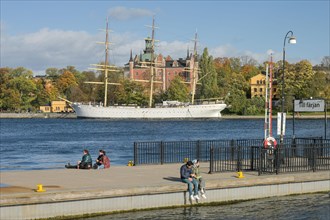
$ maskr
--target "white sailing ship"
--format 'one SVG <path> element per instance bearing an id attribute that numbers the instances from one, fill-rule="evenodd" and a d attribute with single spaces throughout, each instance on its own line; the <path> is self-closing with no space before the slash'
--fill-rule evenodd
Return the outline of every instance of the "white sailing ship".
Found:
<path id="1" fill-rule="evenodd" d="M 118 85 L 118 83 L 108 83 L 108 71 L 115 71 L 113 67 L 108 65 L 108 22 L 107 20 L 106 29 L 106 33 L 105 50 L 106 52 L 104 65 L 95 65 L 99 68 L 97 69 L 105 72 L 105 78 L 104 82 L 91 82 L 89 83 L 104 84 L 105 90 L 104 103 L 96 104 L 88 103 L 90 104 L 76 103 L 69 102 L 75 112 L 78 118 L 97 118 L 120 119 L 182 119 L 215 118 L 221 118 L 221 111 L 227 107 L 222 101 L 214 100 L 211 102 L 204 102 L 200 104 L 194 104 L 194 98 L 197 81 L 197 67 L 193 67 L 191 71 L 193 71 L 193 76 L 191 80 L 192 86 L 192 99 L 191 103 L 183 103 L 175 101 L 165 101 L 160 105 L 156 105 L 156 107 L 152 107 L 152 101 L 154 78 L 153 69 L 155 65 L 153 62 L 153 52 L 151 55 L 151 62 L 149 62 L 150 68 L 150 90 L 149 107 L 127 106 L 107 106 L 107 90 L 108 84 L 113 84 Z M 152 32 L 152 49 L 154 49 L 154 21 L 153 19 Z M 196 42 L 197 34 L 195 37 L 195 43 L 194 54 L 196 57 Z"/>

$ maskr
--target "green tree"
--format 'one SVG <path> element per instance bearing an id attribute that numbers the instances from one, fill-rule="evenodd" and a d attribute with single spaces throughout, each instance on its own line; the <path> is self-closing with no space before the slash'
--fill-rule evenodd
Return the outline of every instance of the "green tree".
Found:
<path id="1" fill-rule="evenodd" d="M 206 98 L 213 98 L 218 96 L 219 92 L 217 82 L 217 73 L 215 69 L 214 64 L 213 57 L 208 55 L 208 50 L 209 49 L 205 48 L 201 58 L 200 60 L 199 67 L 200 70 L 199 75 L 199 81 L 201 84 L 199 88 L 199 97 L 203 99 Z"/>
<path id="2" fill-rule="evenodd" d="M 115 90 L 115 99 L 114 101 L 119 104 L 127 104 L 125 105 L 131 104 L 135 104 L 139 106 L 143 106 L 147 105 L 148 101 L 147 96 L 145 95 L 143 86 L 139 83 L 128 79 L 124 79 L 121 81 L 121 85 L 117 86 Z"/>
<path id="3" fill-rule="evenodd" d="M 311 96 L 308 94 L 309 90 L 308 85 L 314 74 L 312 68 L 312 66 L 310 62 L 306 60 L 304 60 L 292 65 L 291 65 L 287 63 L 286 65 L 287 67 L 285 71 L 285 88 L 284 90 L 285 96 L 294 96 L 299 99 L 303 98 L 307 98 Z M 283 83 L 281 82 L 282 78 L 280 78 L 280 84 Z"/>
<path id="4" fill-rule="evenodd" d="M 54 83 L 58 80 L 59 76 L 60 76 L 59 71 L 57 68 L 47 68 L 45 72 L 46 78 L 50 80 Z"/>
<path id="5" fill-rule="evenodd" d="M 245 95 L 244 91 L 236 88 L 233 88 L 229 94 L 228 95 L 225 101 L 228 105 L 229 107 L 229 111 L 233 113 L 238 113 L 236 114 L 244 115 L 246 109 L 245 109 L 247 101 L 246 95 Z"/>
<path id="6" fill-rule="evenodd" d="M 36 99 L 36 89 L 37 91 L 36 85 L 32 77 L 33 75 L 32 71 L 26 69 L 22 67 L 17 67 L 19 68 L 12 69 L 9 74 L 9 75 L 13 77 L 8 81 L 7 87 L 8 86 L 6 91 L 10 94 L 6 95 L 11 95 L 14 100 L 18 101 L 18 105 L 15 105 L 15 109 L 18 110 L 28 110 L 32 109 L 32 105 L 31 102 Z M 19 94 L 19 100 L 17 100 L 17 94 Z"/>
<path id="7" fill-rule="evenodd" d="M 264 98 L 260 97 L 253 97 L 250 99 L 248 99 L 246 105 L 244 114 L 245 113 L 247 115 L 254 115 L 264 113 L 265 102 Z"/>
<path id="8" fill-rule="evenodd" d="M 171 82 L 171 83 L 166 93 L 166 99 L 169 100 L 176 100 L 182 102 L 188 102 L 190 98 L 189 97 L 189 91 L 186 85 L 182 82 L 182 78 L 180 76 L 176 76 Z"/>

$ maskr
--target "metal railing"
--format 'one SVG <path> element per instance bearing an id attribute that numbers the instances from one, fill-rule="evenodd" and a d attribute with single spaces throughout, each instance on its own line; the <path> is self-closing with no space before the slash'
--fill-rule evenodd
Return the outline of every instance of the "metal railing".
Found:
<path id="1" fill-rule="evenodd" d="M 134 164 L 137 165 L 158 164 L 173 163 L 181 163 L 186 159 L 190 160 L 194 159 L 198 159 L 203 162 L 207 162 L 210 161 L 210 152 L 211 148 L 219 147 L 223 148 L 227 148 L 228 154 L 232 160 L 237 156 L 236 149 L 237 146 L 243 147 L 244 152 L 249 150 L 245 149 L 244 147 L 253 147 L 262 145 L 264 140 L 262 139 L 241 139 L 239 140 L 202 140 L 192 141 L 166 141 L 144 142 L 134 142 Z M 284 143 L 288 144 L 292 144 L 292 139 L 285 139 Z"/>
<path id="2" fill-rule="evenodd" d="M 259 175 L 267 173 L 273 173 L 300 172 L 324 170 L 330 170 L 330 141 L 326 140 L 327 143 L 305 144 L 296 145 L 296 149 L 294 149 L 290 146 L 285 145 L 283 148 L 278 148 L 274 150 L 266 149 L 260 149 L 260 158 Z"/>
<path id="3" fill-rule="evenodd" d="M 292 172 L 326 170 L 330 170 L 330 139 L 324 139 L 319 137 L 315 138 L 307 138 L 285 139 L 283 145 L 277 145 L 277 148 L 271 148 L 265 149 L 263 143 L 263 139 L 226 140 L 187 141 L 134 142 L 134 165 L 158 164 L 173 163 L 181 163 L 187 160 L 198 159 L 203 162 L 210 162 L 210 173 L 218 172 L 239 171 L 258 171 L 259 175 L 270 173 Z"/>

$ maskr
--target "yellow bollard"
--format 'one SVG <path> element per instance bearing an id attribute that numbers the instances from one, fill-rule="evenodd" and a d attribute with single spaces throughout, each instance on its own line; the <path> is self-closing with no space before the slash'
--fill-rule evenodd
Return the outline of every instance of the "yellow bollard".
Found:
<path id="1" fill-rule="evenodd" d="M 44 192 L 47 191 L 43 189 L 43 185 L 42 184 L 38 184 L 37 187 L 36 193 L 37 192 Z"/>
<path id="2" fill-rule="evenodd" d="M 134 165 L 133 161 L 128 161 L 127 167 L 128 166 L 134 166 Z"/>
<path id="3" fill-rule="evenodd" d="M 242 171 L 238 171 L 237 174 L 238 175 L 237 178 L 244 178 L 243 173 Z"/>

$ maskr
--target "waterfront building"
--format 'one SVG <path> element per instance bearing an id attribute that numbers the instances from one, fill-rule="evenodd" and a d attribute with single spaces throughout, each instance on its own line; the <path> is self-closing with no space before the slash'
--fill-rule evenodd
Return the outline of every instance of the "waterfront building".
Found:
<path id="1" fill-rule="evenodd" d="M 41 112 L 47 113 L 54 112 L 52 113 L 67 112 L 73 112 L 73 110 L 72 108 L 68 106 L 66 101 L 51 101 L 50 106 L 40 106 L 40 108 L 39 108 Z"/>
<path id="2" fill-rule="evenodd" d="M 250 79 L 251 97 L 265 97 L 266 85 L 266 75 L 261 73 L 255 76 Z M 273 79 L 273 92 L 272 90 L 273 97 L 272 97 L 274 100 L 279 99 L 278 89 L 277 87 L 277 83 L 276 79 Z"/>
<path id="3" fill-rule="evenodd" d="M 181 77 L 183 82 L 186 83 L 191 92 L 193 88 L 193 72 L 194 66 L 198 68 L 198 61 L 194 58 L 193 54 L 189 54 L 189 50 L 187 50 L 187 54 L 186 58 L 180 58 L 175 60 L 169 55 L 165 57 L 161 54 L 154 54 L 153 62 L 151 62 L 153 50 L 152 47 L 152 38 L 145 38 L 145 48 L 140 55 L 135 55 L 133 59 L 132 51 L 131 50 L 129 62 L 125 66 L 125 76 L 133 80 L 139 81 L 143 82 L 148 83 L 150 79 L 150 64 L 155 66 L 154 80 L 155 84 L 155 91 L 160 91 L 164 92 L 168 89 L 170 85 L 172 80 L 177 76 Z"/>

